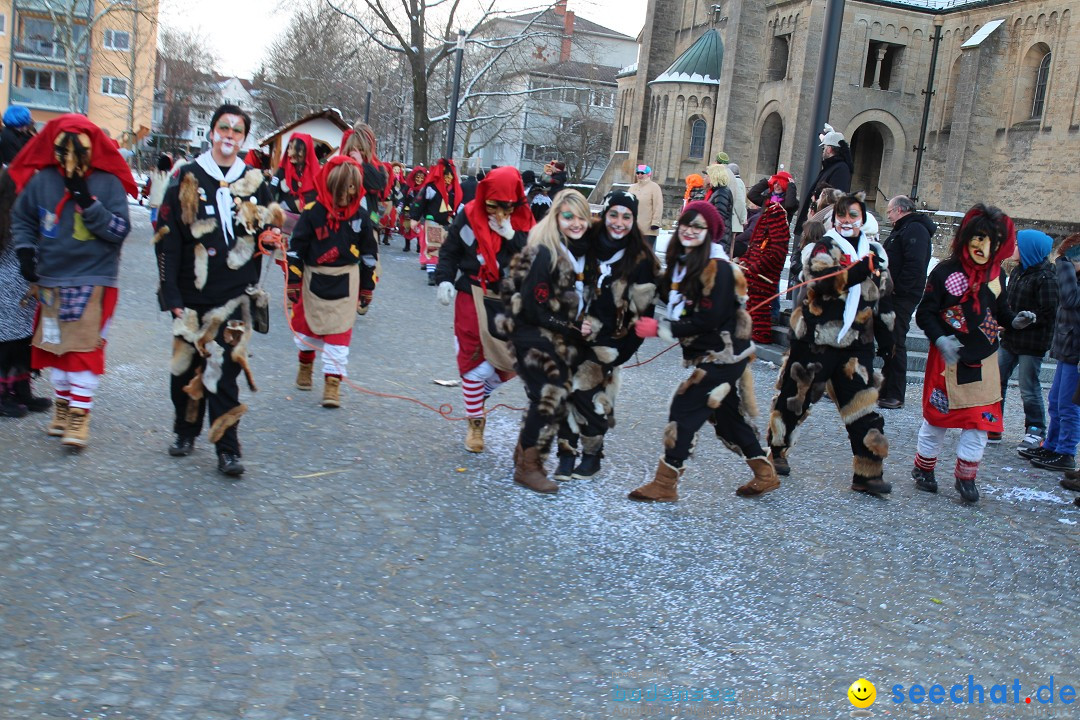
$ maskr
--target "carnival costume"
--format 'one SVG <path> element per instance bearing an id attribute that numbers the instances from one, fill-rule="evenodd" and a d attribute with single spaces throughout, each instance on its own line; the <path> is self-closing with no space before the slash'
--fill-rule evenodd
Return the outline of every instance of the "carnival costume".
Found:
<path id="1" fill-rule="evenodd" d="M 437 285 L 434 272 L 439 261 L 439 252 L 451 223 L 461 207 L 463 195 L 458 174 L 452 160 L 443 158 L 430 168 L 422 186 L 418 191 L 418 198 L 411 211 L 412 219 L 421 223 L 419 229 L 420 265 L 428 273 L 429 285 Z M 449 185 L 445 180 L 445 175 L 452 175 Z"/>

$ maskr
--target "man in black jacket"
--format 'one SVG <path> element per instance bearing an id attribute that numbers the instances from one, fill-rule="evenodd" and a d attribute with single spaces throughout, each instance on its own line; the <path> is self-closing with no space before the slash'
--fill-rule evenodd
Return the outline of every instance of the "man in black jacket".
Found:
<path id="1" fill-rule="evenodd" d="M 931 239 L 937 227 L 927 216 L 916 212 L 914 201 L 903 195 L 898 195 L 888 203 L 887 215 L 894 228 L 884 245 L 894 283 L 893 302 L 896 317 L 893 332 L 893 353 L 885 358 L 883 371 L 884 381 L 878 406 L 887 409 L 899 409 L 904 405 L 907 364 L 906 341 L 913 314 L 921 299 L 926 282 L 928 265 L 931 254 Z"/>
<path id="2" fill-rule="evenodd" d="M 853 163 L 849 147 L 842 134 L 826 124 L 826 132 L 821 136 L 822 156 L 821 170 L 811 185 L 809 194 L 800 208 L 795 230 L 796 237 L 801 233 L 802 226 L 808 217 L 814 200 L 822 189 L 832 187 L 847 193 L 851 190 Z"/>

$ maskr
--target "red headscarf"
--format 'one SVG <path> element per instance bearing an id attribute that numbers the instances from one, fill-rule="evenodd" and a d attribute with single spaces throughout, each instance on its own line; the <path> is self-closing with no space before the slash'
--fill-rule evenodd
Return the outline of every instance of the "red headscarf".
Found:
<path id="1" fill-rule="evenodd" d="M 250 149 L 246 154 L 244 158 L 245 164 L 257 169 L 263 169 L 263 160 L 260 152 L 256 149 Z"/>
<path id="2" fill-rule="evenodd" d="M 365 194 L 363 186 L 363 170 L 361 165 L 350 157 L 338 155 L 330 159 L 317 175 L 314 182 L 317 193 L 317 201 L 327 210 L 327 225 L 332 232 L 337 230 L 341 223 L 348 220 L 356 215 Z M 360 181 L 357 194 L 347 207 L 341 208 L 327 186 L 329 174 L 334 168 L 345 164 L 353 164 L 360 172 Z"/>
<path id="3" fill-rule="evenodd" d="M 486 207 L 486 201 L 490 200 L 517 204 L 511 214 L 511 225 L 515 231 L 528 232 L 535 224 L 535 220 L 528 206 L 521 177 L 517 170 L 509 165 L 492 169 L 478 184 L 475 199 L 467 203 L 464 210 L 469 225 L 477 239 L 478 254 L 485 260 L 480 267 L 479 278 L 484 286 L 498 281 L 500 277 L 497 255 L 504 239 L 490 229 Z"/>
<path id="4" fill-rule="evenodd" d="M 952 247 L 952 257 L 959 259 L 967 279 L 967 288 L 961 298 L 961 302 L 969 298 L 973 300 L 973 306 L 976 313 L 980 311 L 978 296 L 979 290 L 982 284 L 991 282 L 1000 276 L 1002 262 L 1013 254 L 1016 244 L 1016 229 L 1010 217 L 995 208 L 987 208 L 980 203 L 972 207 L 965 215 L 954 236 Z M 989 216 L 989 210 L 997 210 L 1001 217 L 997 224 L 1000 241 L 994 255 L 983 265 L 977 264 L 971 257 L 967 242 L 962 239 L 965 227 L 980 218 Z M 991 245 L 999 239 L 991 236 Z"/>
<path id="5" fill-rule="evenodd" d="M 292 194 L 298 200 L 298 205 L 303 206 L 305 194 L 316 188 L 316 179 L 319 174 L 319 162 L 315 151 L 313 139 L 309 134 L 301 133 L 293 133 L 290 138 L 284 151 L 281 165 L 284 170 L 284 177 Z M 305 146 L 304 154 L 305 158 L 304 163 L 303 176 L 301 177 L 296 167 L 289 156 L 288 147 L 296 140 L 300 140 Z"/>
<path id="6" fill-rule="evenodd" d="M 414 192 L 419 189 L 423 183 L 427 171 L 422 165 L 418 165 L 405 177 L 405 181 L 408 186 L 409 190 Z"/>
<path id="7" fill-rule="evenodd" d="M 89 135 L 91 142 L 90 172 L 97 170 L 117 176 L 129 196 L 138 198 L 138 189 L 129 167 L 112 140 L 106 136 L 102 130 L 84 116 L 76 114 L 65 114 L 48 122 L 41 131 L 31 138 L 8 167 L 8 172 L 16 185 L 17 191 L 21 192 L 35 172 L 46 167 L 60 167 L 55 158 L 54 145 L 57 136 L 64 131 Z M 66 193 L 60 207 L 70 195 Z"/>
<path id="8" fill-rule="evenodd" d="M 453 203 L 458 204 L 462 201 L 462 191 L 458 174 L 452 160 L 443 158 L 430 168 L 424 181 L 420 188 L 433 185 L 440 194 L 453 215 L 455 208 L 451 202 L 450 191 L 453 191 Z M 447 187 L 444 177 L 448 173 L 452 174 L 452 188 Z"/>

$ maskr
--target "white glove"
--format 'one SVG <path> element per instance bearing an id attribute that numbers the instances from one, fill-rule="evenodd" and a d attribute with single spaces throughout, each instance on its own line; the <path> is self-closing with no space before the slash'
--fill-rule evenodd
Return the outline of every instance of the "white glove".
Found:
<path id="1" fill-rule="evenodd" d="M 1036 314 L 1030 311 L 1021 311 L 1017 313 L 1012 322 L 1012 327 L 1015 329 L 1024 329 L 1036 321 Z"/>
<path id="2" fill-rule="evenodd" d="M 955 364 L 959 358 L 959 352 L 963 345 L 955 336 L 948 335 L 937 338 L 935 344 L 947 365 Z"/>
<path id="3" fill-rule="evenodd" d="M 508 240 L 513 239 L 514 235 L 514 231 L 509 218 L 504 219 L 500 224 L 493 216 L 489 216 L 489 226 L 495 233 Z"/>
<path id="4" fill-rule="evenodd" d="M 445 306 L 450 305 L 454 298 L 456 293 L 454 286 L 450 281 L 444 281 L 439 284 L 437 291 L 437 298 L 439 302 Z"/>

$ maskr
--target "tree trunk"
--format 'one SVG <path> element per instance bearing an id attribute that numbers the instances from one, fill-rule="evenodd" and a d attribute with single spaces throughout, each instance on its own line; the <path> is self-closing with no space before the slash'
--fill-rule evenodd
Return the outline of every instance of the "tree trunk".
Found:
<path id="1" fill-rule="evenodd" d="M 430 124 L 428 113 L 428 83 L 423 64 L 422 59 L 411 61 L 414 93 L 413 102 L 413 162 L 428 165 L 430 158 L 429 136 Z"/>

